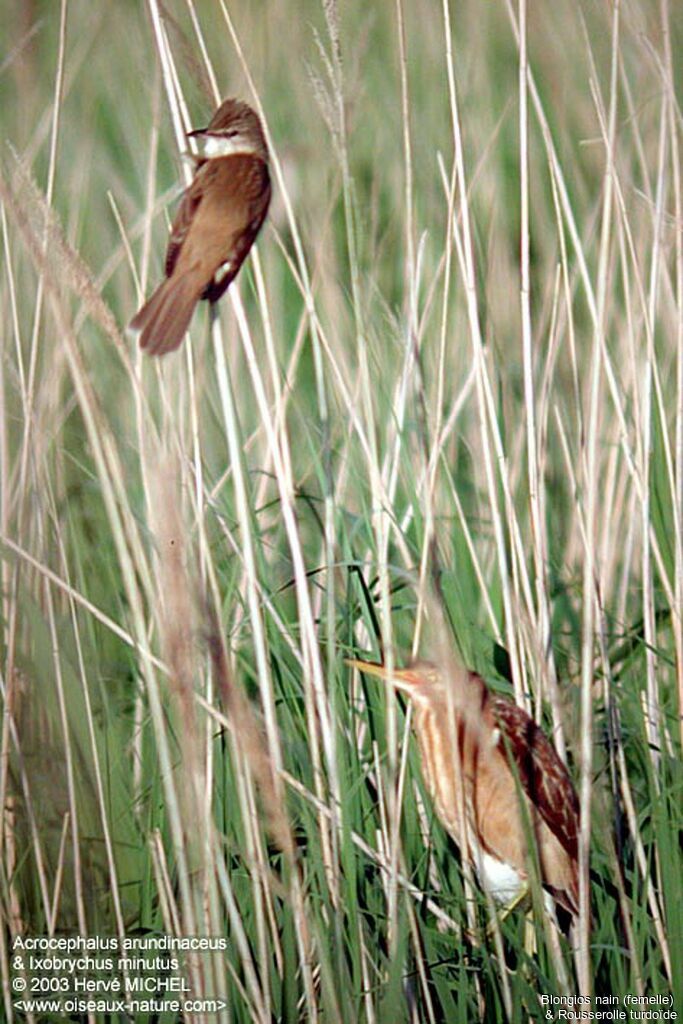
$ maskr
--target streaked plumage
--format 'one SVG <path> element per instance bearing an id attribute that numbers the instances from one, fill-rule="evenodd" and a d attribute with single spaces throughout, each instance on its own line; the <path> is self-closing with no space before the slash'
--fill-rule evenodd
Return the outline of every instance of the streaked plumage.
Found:
<path id="1" fill-rule="evenodd" d="M 408 694 L 414 706 L 413 726 L 420 750 L 424 777 L 438 816 L 457 844 L 467 835 L 468 854 L 478 873 L 498 901 L 509 902 L 523 886 L 530 866 L 529 837 L 534 841 L 542 885 L 549 895 L 572 916 L 578 914 L 578 857 L 579 803 L 571 778 L 548 738 L 523 709 L 501 695 L 491 693 L 479 675 L 456 667 L 444 672 L 429 662 L 419 662 L 389 675 L 383 665 L 353 660 L 348 663 L 369 674 L 381 677 Z M 464 832 L 459 809 L 464 806 L 466 819 Z"/>

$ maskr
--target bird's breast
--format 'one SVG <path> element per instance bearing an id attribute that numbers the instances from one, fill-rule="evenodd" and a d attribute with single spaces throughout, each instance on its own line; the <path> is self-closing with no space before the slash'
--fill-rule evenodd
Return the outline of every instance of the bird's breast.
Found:
<path id="1" fill-rule="evenodd" d="M 455 722 L 450 730 L 436 709 L 416 707 L 414 719 L 414 729 L 420 750 L 425 781 L 439 818 L 457 842 L 460 831 L 459 810 L 468 797 L 462 787 L 462 775 L 459 761 L 456 757 L 456 745 L 453 741 L 452 730 L 457 727 Z"/>

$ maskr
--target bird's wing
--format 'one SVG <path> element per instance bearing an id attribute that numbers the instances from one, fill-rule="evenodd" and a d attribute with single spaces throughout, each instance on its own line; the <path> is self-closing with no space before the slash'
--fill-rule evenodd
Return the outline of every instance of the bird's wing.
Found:
<path id="1" fill-rule="evenodd" d="M 183 195 L 172 225 L 165 260 L 165 273 L 168 278 L 172 275 L 179 255 L 190 225 L 196 213 L 207 183 L 207 177 L 211 174 L 210 162 L 202 161 L 198 163 L 195 176 Z"/>
<path id="2" fill-rule="evenodd" d="M 233 161 L 247 159 L 252 166 L 249 174 L 240 176 L 245 187 L 242 199 L 249 205 L 246 216 L 247 226 L 238 233 L 231 251 L 229 269 L 220 277 L 216 276 L 204 291 L 202 297 L 212 302 L 218 301 L 236 276 L 258 234 L 267 214 L 271 196 L 271 188 L 268 167 L 264 161 L 250 157 L 229 157 Z"/>
<path id="3" fill-rule="evenodd" d="M 568 772 L 548 738 L 524 710 L 506 698 L 491 694 L 491 710 L 504 735 L 500 741 L 501 748 L 510 758 L 519 778 L 521 786 L 548 826 L 571 857 L 576 860 L 578 853 L 579 806 L 577 795 Z"/>

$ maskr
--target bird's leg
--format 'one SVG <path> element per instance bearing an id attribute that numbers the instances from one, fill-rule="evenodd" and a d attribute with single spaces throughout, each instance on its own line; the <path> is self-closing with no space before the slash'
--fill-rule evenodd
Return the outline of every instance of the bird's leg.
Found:
<path id="1" fill-rule="evenodd" d="M 508 903 L 504 905 L 498 914 L 497 919 L 499 924 L 506 920 L 508 916 L 520 907 L 524 907 L 528 914 L 531 908 L 531 890 L 528 882 L 524 882 L 516 896 Z M 490 939 L 493 933 L 493 921 L 487 926 L 486 935 Z"/>
<path id="2" fill-rule="evenodd" d="M 523 907 L 527 913 L 531 908 L 531 890 L 528 882 L 524 882 L 516 896 L 510 902 L 504 906 L 500 916 L 501 920 L 505 920 L 511 913 L 521 907 Z"/>
<path id="3" fill-rule="evenodd" d="M 509 918 L 510 914 L 521 907 L 526 915 L 527 925 L 527 935 L 531 919 L 531 890 L 527 881 L 524 883 L 516 896 L 515 896 L 498 911 L 497 918 L 498 924 L 501 925 Z M 489 939 L 493 937 L 495 925 L 493 921 L 488 923 L 486 930 L 486 938 Z"/>

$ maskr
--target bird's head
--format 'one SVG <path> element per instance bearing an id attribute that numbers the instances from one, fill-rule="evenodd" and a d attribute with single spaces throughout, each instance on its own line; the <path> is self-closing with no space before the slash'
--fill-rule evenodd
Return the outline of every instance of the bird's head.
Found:
<path id="1" fill-rule="evenodd" d="M 404 668 L 393 668 L 390 672 L 384 664 L 355 659 L 346 659 L 346 664 L 366 674 L 380 678 L 396 689 L 406 693 L 417 705 L 432 706 L 446 697 L 446 685 L 444 672 L 435 664 L 425 660 L 416 660 Z"/>
<path id="2" fill-rule="evenodd" d="M 221 104 L 206 127 L 189 132 L 187 137 L 197 140 L 201 158 L 209 158 L 236 155 L 252 155 L 268 161 L 267 145 L 260 120 L 256 113 L 248 104 L 234 98 L 228 98 Z"/>

